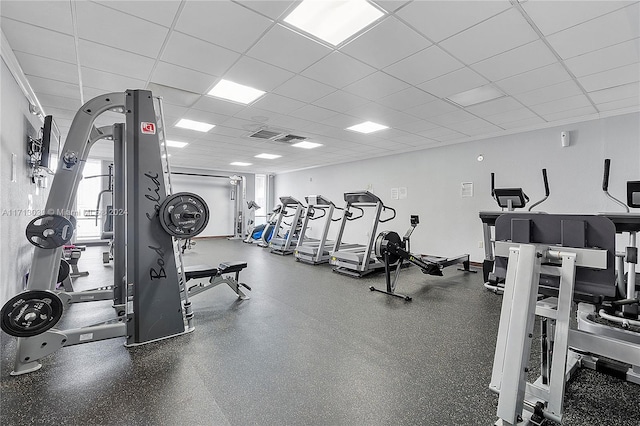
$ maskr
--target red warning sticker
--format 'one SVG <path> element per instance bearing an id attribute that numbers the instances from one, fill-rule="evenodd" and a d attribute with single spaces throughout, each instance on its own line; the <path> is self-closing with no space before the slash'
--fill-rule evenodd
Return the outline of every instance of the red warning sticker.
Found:
<path id="1" fill-rule="evenodd" d="M 155 123 L 151 122 L 141 122 L 141 132 L 144 134 L 156 134 L 156 127 Z"/>

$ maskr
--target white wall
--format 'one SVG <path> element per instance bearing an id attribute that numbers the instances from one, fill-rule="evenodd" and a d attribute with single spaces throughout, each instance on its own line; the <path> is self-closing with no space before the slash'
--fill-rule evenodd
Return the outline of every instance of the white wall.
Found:
<path id="1" fill-rule="evenodd" d="M 601 190 L 604 157 L 613 159 L 609 190 L 617 198 L 625 199 L 626 180 L 640 180 L 640 114 L 634 113 L 580 123 L 397 155 L 277 175 L 275 181 L 275 196 L 290 195 L 298 198 L 317 193 L 327 196 L 338 205 L 343 205 L 343 192 L 370 188 L 387 204 L 397 209 L 398 218 L 380 226 L 377 232 L 388 229 L 394 230 L 402 235 L 408 227 L 410 214 L 418 214 L 421 222 L 412 237 L 412 251 L 447 256 L 470 252 L 472 261 L 482 261 L 485 251 L 478 246 L 482 239 L 482 227 L 477 213 L 482 210 L 496 210 L 497 206 L 490 196 L 490 172 L 496 172 L 496 187 L 522 187 L 532 201 L 543 197 L 541 169 L 547 167 L 552 195 L 539 209 L 555 213 L 595 213 L 601 211 L 619 211 L 619 207 L 607 200 Z M 367 225 L 357 220 L 346 235 L 350 243 L 366 240 Z M 470 198 L 461 198 L 461 182 L 474 182 L 474 195 Z M 407 187 L 408 198 L 400 200 L 391 200 L 391 188 Z M 571 131 L 571 145 L 563 149 L 560 140 L 560 131 Z M 485 161 L 477 162 L 478 154 L 483 154 Z M 335 224 L 330 235 L 334 235 L 337 229 Z"/>
<path id="2" fill-rule="evenodd" d="M 207 227 L 198 237 L 217 236 L 229 236 L 234 234 L 234 203 L 236 202 L 231 200 L 231 192 L 232 186 L 228 178 L 220 178 L 196 176 L 191 176 L 172 174 L 171 179 L 174 192 L 180 192 L 184 191 L 196 193 L 202 197 L 208 205 L 210 212 L 210 218 Z M 177 172 L 192 173 L 196 173 L 225 176 L 230 174 L 227 172 L 222 172 L 187 169 L 173 167 L 172 171 Z M 247 184 L 246 197 L 247 200 L 254 199 L 254 183 L 255 179 L 253 174 L 245 174 Z"/>
<path id="3" fill-rule="evenodd" d="M 30 113 L 28 102 L 4 62 L 0 60 L 1 64 L 0 77 L 1 82 L 0 119 L 0 241 L 0 305 L 24 289 L 25 276 L 29 269 L 33 247 L 25 237 L 25 226 L 36 216 L 27 214 L 31 210 L 44 210 L 48 190 L 39 189 L 30 181 L 29 174 L 27 148 L 27 136 L 36 138 L 43 123 L 40 119 Z M 16 169 L 16 181 L 12 183 L 12 154 L 17 154 Z M 48 178 L 49 185 L 52 179 Z"/>

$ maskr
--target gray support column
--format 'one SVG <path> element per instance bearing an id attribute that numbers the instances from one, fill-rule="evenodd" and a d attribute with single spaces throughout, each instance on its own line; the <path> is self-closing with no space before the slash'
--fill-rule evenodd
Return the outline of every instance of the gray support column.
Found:
<path id="1" fill-rule="evenodd" d="M 126 267 L 125 246 L 126 242 L 125 229 L 125 192 L 124 169 L 125 165 L 124 160 L 124 144 L 125 126 L 122 122 L 113 125 L 114 159 L 114 173 L 113 206 L 114 213 L 113 220 L 113 233 L 114 237 L 113 244 L 114 297 L 114 306 L 125 305 L 127 290 L 126 292 L 125 273 Z"/>
<path id="2" fill-rule="evenodd" d="M 165 338 L 185 332 L 177 270 L 172 237 L 164 231 L 159 221 L 157 211 L 167 195 L 163 170 L 156 119 L 151 91 L 141 90 L 126 91 L 126 137 L 125 152 L 126 164 L 125 168 L 126 184 L 126 284 L 133 284 L 133 313 L 127 312 L 130 319 L 127 324 L 127 345 L 135 345 Z"/>

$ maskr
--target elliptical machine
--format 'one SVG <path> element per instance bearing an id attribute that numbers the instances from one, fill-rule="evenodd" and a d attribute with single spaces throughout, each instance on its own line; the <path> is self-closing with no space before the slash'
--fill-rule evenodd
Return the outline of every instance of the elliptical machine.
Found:
<path id="1" fill-rule="evenodd" d="M 523 209 L 531 199 L 524 193 L 523 188 L 495 188 L 495 175 L 492 171 L 491 176 L 491 196 L 502 210 L 498 212 L 490 211 L 480 211 L 479 216 L 483 225 L 483 244 L 485 251 L 485 258 L 483 262 L 483 271 L 484 287 L 498 294 L 502 294 L 503 282 L 493 274 L 495 258 L 495 225 L 496 219 L 506 211 L 511 213 L 517 209 Z M 530 206 L 527 211 L 531 212 L 533 208 L 547 200 L 550 194 L 546 168 L 542 168 L 542 174 L 545 193 L 544 197 Z"/>

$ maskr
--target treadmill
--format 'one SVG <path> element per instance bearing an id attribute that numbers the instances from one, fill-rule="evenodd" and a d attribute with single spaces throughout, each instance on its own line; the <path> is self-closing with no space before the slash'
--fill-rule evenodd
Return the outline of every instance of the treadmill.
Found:
<path id="1" fill-rule="evenodd" d="M 334 203 L 321 195 L 314 195 L 305 197 L 307 204 L 307 209 L 296 248 L 294 252 L 296 260 L 309 264 L 316 265 L 329 262 L 330 254 L 330 249 L 334 246 L 335 242 L 327 239 L 330 226 L 333 220 L 333 214 L 336 208 Z M 306 237 L 306 233 L 310 229 L 309 225 L 311 221 L 317 220 L 324 218 L 320 233 L 320 239 L 315 239 Z M 341 245 L 344 250 L 358 245 L 345 243 Z M 317 212 L 323 213 L 316 215 Z"/>
<path id="2" fill-rule="evenodd" d="M 375 242 L 377 235 L 377 228 L 379 223 L 383 223 L 394 219 L 396 215 L 395 209 L 384 205 L 380 198 L 368 191 L 356 191 L 344 193 L 345 206 L 340 228 L 332 251 L 330 255 L 329 263 L 334 266 L 333 271 L 339 273 L 359 278 L 375 271 L 384 269 L 384 264 L 375 256 Z M 364 209 L 373 209 L 374 216 L 369 233 L 369 238 L 366 245 L 354 244 L 345 245 L 342 241 L 345 227 L 348 222 L 362 218 L 365 214 Z M 393 216 L 381 220 L 381 213 L 386 210 L 392 210 Z M 359 210 L 362 214 L 353 217 L 353 210 Z"/>
<path id="3" fill-rule="evenodd" d="M 273 235 L 269 243 L 270 252 L 275 254 L 288 255 L 293 253 L 293 248 L 297 245 L 302 217 L 303 212 L 305 208 L 301 202 L 290 196 L 279 197 L 282 207 L 274 228 Z M 283 221 L 285 217 L 292 217 L 290 225 Z M 287 227 L 282 225 L 288 225 Z"/>

